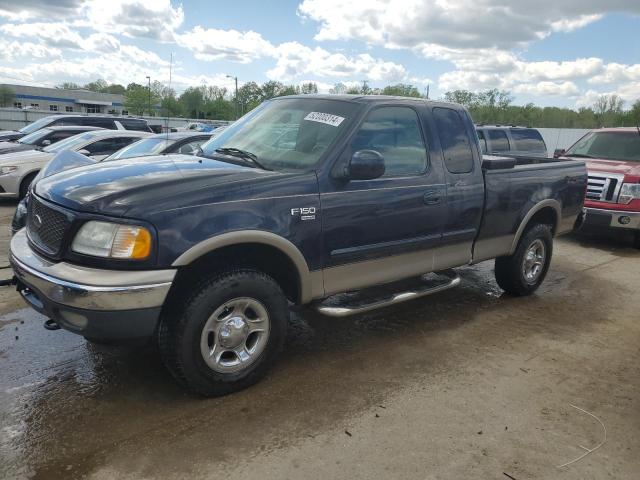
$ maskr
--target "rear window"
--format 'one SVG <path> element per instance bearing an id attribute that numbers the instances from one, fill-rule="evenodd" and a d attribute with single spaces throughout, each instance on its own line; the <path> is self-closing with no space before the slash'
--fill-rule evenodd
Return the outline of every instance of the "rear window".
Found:
<path id="1" fill-rule="evenodd" d="M 487 135 L 491 142 L 491 152 L 510 151 L 510 146 L 509 141 L 505 131 L 492 129 L 487 131 Z"/>
<path id="2" fill-rule="evenodd" d="M 515 150 L 521 151 L 544 152 L 546 153 L 546 146 L 540 132 L 534 129 L 511 129 L 511 135 L 515 144 Z"/>
<path id="3" fill-rule="evenodd" d="M 127 119 L 118 119 L 118 120 L 126 130 L 130 130 L 148 132 L 150 131 L 150 129 L 147 122 L 143 120 Z"/>
<path id="4" fill-rule="evenodd" d="M 452 109 L 438 107 L 433 109 L 434 116 L 447 170 L 452 173 L 467 173 L 473 170 L 473 155 L 469 137 L 463 120 L 458 112 Z"/>

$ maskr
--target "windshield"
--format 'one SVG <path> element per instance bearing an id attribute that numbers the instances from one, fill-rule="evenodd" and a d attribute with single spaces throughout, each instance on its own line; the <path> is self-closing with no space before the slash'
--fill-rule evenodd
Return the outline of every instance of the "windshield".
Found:
<path id="1" fill-rule="evenodd" d="M 135 157 L 153 155 L 162 153 L 170 146 L 174 144 L 175 140 L 168 140 L 165 138 L 159 138 L 147 138 L 136 142 L 114 153 L 105 159 L 105 161 Z"/>
<path id="2" fill-rule="evenodd" d="M 19 130 L 21 133 L 29 134 L 45 127 L 52 123 L 54 119 L 50 117 L 44 117 L 29 124 Z"/>
<path id="3" fill-rule="evenodd" d="M 212 157 L 220 157 L 219 149 L 235 149 L 253 154 L 262 166 L 268 169 L 281 169 L 304 170 L 313 168 L 326 150 L 345 129 L 354 116 L 359 106 L 350 102 L 310 98 L 280 99 L 266 102 L 237 121 L 202 146 L 203 156 Z"/>
<path id="4" fill-rule="evenodd" d="M 44 138 L 50 134 L 51 134 L 52 130 L 44 128 L 44 129 L 38 130 L 19 139 L 18 143 L 24 144 L 33 145 L 37 143 Z"/>
<path id="5" fill-rule="evenodd" d="M 56 143 L 46 147 L 43 149 L 45 152 L 49 152 L 56 153 L 65 150 L 75 150 L 79 147 L 95 137 L 90 133 L 82 133 L 67 138 Z"/>
<path id="6" fill-rule="evenodd" d="M 567 156 L 575 156 L 579 157 L 640 162 L 640 131 L 623 131 L 619 132 L 592 132 L 586 135 L 570 148 L 564 155 Z"/>

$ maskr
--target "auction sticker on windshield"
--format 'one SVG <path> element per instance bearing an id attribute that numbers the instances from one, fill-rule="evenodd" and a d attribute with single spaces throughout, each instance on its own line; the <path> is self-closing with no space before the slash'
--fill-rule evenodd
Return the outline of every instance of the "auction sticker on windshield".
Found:
<path id="1" fill-rule="evenodd" d="M 336 127 L 340 125 L 344 120 L 345 118 L 340 116 L 326 113 L 318 112 L 311 112 L 303 119 L 305 120 L 317 122 L 327 124 Z"/>

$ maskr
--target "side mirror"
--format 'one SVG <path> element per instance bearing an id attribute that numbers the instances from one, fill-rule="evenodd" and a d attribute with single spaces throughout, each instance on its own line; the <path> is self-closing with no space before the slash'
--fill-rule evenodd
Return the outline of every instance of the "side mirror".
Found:
<path id="1" fill-rule="evenodd" d="M 554 158 L 558 158 L 562 156 L 566 153 L 566 150 L 564 149 L 556 149 L 553 156 Z"/>
<path id="2" fill-rule="evenodd" d="M 349 164 L 346 169 L 346 177 L 351 180 L 369 180 L 381 177 L 385 172 L 385 164 L 382 154 L 374 150 L 360 150 L 353 153 Z"/>
<path id="3" fill-rule="evenodd" d="M 42 141 L 41 146 L 45 147 L 51 145 L 51 141 L 52 140 L 46 139 Z"/>
<path id="4" fill-rule="evenodd" d="M 82 149 L 77 152 L 79 153 L 86 156 L 90 156 L 91 154 L 88 150 L 84 149 Z"/>

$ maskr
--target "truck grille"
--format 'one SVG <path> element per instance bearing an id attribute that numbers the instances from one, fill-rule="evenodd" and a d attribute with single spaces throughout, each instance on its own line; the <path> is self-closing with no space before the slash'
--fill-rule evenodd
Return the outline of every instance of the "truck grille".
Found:
<path id="1" fill-rule="evenodd" d="M 37 248 L 52 256 L 57 256 L 60 252 L 65 233 L 70 225 L 72 219 L 64 213 L 48 206 L 32 195 L 29 202 L 27 220 L 27 231 L 29 238 Z"/>
<path id="2" fill-rule="evenodd" d="M 590 173 L 588 176 L 588 181 L 586 199 L 590 200 L 613 203 L 617 202 L 619 191 L 622 185 L 623 177 L 622 175 L 607 174 L 605 173 Z"/>

